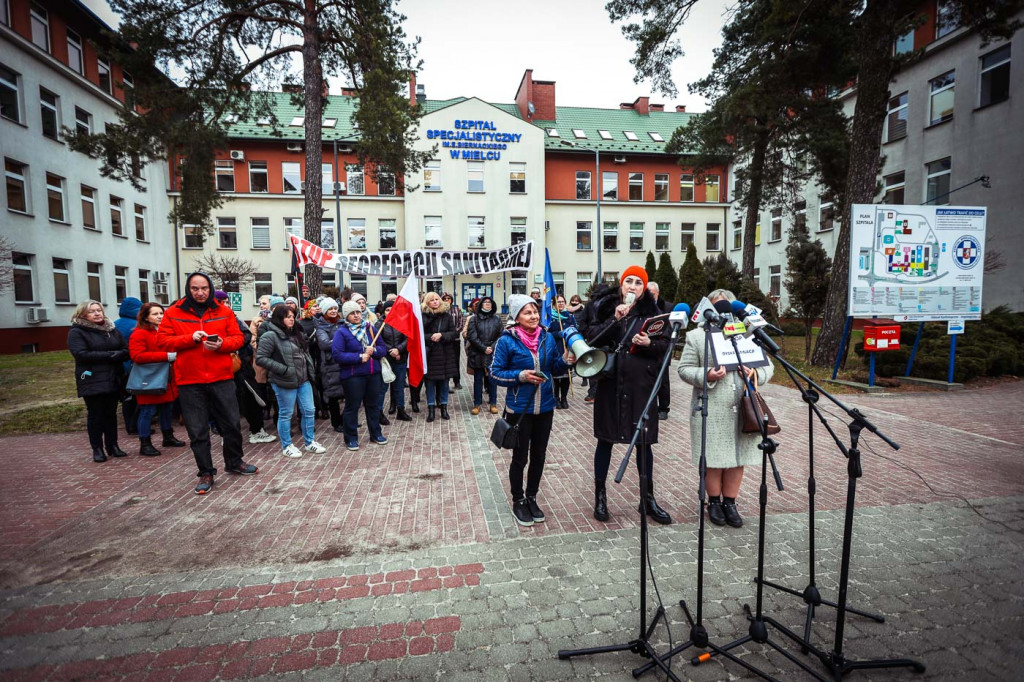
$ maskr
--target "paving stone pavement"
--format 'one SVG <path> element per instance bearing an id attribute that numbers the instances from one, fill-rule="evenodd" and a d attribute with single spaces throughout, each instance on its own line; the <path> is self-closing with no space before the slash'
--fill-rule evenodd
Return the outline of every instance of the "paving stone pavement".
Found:
<path id="1" fill-rule="evenodd" d="M 558 660 L 557 650 L 625 642 L 638 635 L 639 565 L 635 471 L 631 465 L 623 486 L 611 486 L 612 523 L 600 524 L 591 519 L 591 415 L 577 384 L 571 410 L 557 412 L 542 495 L 549 522 L 521 530 L 508 513 L 507 457 L 486 442 L 493 417 L 468 415 L 468 390 L 454 392 L 452 421 L 393 425 L 389 444 L 349 454 L 322 421 L 317 425 L 329 453 L 290 461 L 279 456 L 279 444 L 247 446 L 247 458 L 262 467 L 258 477 L 218 477 L 214 492 L 204 498 L 191 494 L 192 458 L 187 450 L 91 465 L 79 434 L 0 439 L 6 474 L 0 493 L 0 679 L 405 679 L 486 680 L 626 679 L 645 660 L 629 652 Z M 1024 382 L 959 393 L 842 397 L 902 446 L 898 453 L 864 433 L 864 477 L 858 481 L 849 605 L 886 615 L 882 624 L 849 614 L 843 652 L 850 657 L 911 656 L 928 666 L 923 676 L 902 670 L 856 673 L 866 679 L 1020 679 L 1024 664 L 1024 537 L 1024 423 L 1005 423 L 1007 411 L 1024 405 Z M 677 523 L 651 528 L 651 609 L 660 592 L 675 644 L 689 633 L 678 599 L 694 602 L 697 544 L 695 477 L 688 450 L 687 388 L 675 382 L 672 413 L 656 451 L 656 490 Z M 808 583 L 806 410 L 795 391 L 777 383 L 764 391 L 783 427 L 777 459 L 787 489 L 768 491 L 766 578 L 800 590 Z M 742 604 L 754 604 L 758 529 L 756 503 L 759 468 L 751 468 L 740 503 L 748 523 L 741 529 L 707 529 L 704 619 L 713 641 L 721 644 L 747 633 Z M 815 431 L 817 582 L 826 600 L 836 597 L 847 465 L 819 425 Z M 748 672 L 727 660 L 689 666 L 690 649 L 672 662 L 680 677 L 699 680 L 746 679 Z M 779 654 L 748 643 L 735 651 L 744 660 L 780 678 L 810 678 Z M 765 614 L 800 631 L 806 615 L 800 599 L 766 588 Z M 836 612 L 822 607 L 814 622 L 814 643 L 831 652 Z M 669 646 L 669 633 L 661 626 L 653 638 L 662 651 Z"/>

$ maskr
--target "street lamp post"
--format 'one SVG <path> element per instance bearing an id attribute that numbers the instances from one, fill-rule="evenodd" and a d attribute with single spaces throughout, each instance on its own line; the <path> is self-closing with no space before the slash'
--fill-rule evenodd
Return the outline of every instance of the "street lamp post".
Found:
<path id="1" fill-rule="evenodd" d="M 601 176 L 600 169 L 599 150 L 581 146 L 567 140 L 560 140 L 560 144 L 576 149 L 593 152 L 595 156 L 595 178 L 592 184 L 592 190 L 596 199 L 596 229 L 597 251 L 597 280 L 599 284 L 603 281 L 602 258 L 603 241 L 602 236 L 601 209 L 601 203 L 602 187 L 600 183 Z"/>

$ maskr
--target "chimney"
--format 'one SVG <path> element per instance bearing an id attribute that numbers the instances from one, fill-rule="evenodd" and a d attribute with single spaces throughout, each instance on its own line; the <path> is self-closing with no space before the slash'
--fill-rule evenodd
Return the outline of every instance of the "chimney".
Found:
<path id="1" fill-rule="evenodd" d="M 548 121 L 556 119 L 556 98 L 555 89 L 556 83 L 552 81 L 535 81 L 532 76 L 532 69 L 526 69 L 515 96 L 515 102 L 521 118 L 531 122 L 536 119 Z"/>
<path id="2" fill-rule="evenodd" d="M 649 105 L 649 97 L 639 97 L 633 102 L 632 107 L 638 114 L 645 116 L 649 115 L 650 110 Z"/>
<path id="3" fill-rule="evenodd" d="M 415 104 L 417 100 L 416 97 L 416 92 L 417 88 L 416 81 L 416 75 L 415 71 L 409 71 L 409 98 L 410 104 Z"/>
<path id="4" fill-rule="evenodd" d="M 662 104 L 650 104 L 650 111 L 655 112 L 663 112 L 664 110 L 664 105 Z"/>
<path id="5" fill-rule="evenodd" d="M 533 88 L 532 69 L 527 69 L 524 73 L 515 96 L 514 100 L 520 115 L 522 119 L 532 122 L 534 113 L 530 111 L 530 105 L 533 100 Z"/>
<path id="6" fill-rule="evenodd" d="M 298 83 L 283 83 L 282 86 L 282 92 L 292 94 L 299 94 L 303 92 L 303 85 Z"/>
<path id="7" fill-rule="evenodd" d="M 677 105 L 674 110 L 678 113 L 685 113 L 686 111 L 686 105 Z"/>
<path id="8" fill-rule="evenodd" d="M 355 88 L 349 87 L 343 87 L 341 92 L 342 96 L 348 97 L 352 97 L 356 96 L 357 92 Z"/>
<path id="9" fill-rule="evenodd" d="M 422 84 L 418 84 L 416 87 L 416 93 L 415 98 L 418 103 L 422 103 L 426 101 L 427 97 L 425 91 L 425 86 Z"/>
<path id="10" fill-rule="evenodd" d="M 324 79 L 321 84 L 321 96 L 323 99 L 327 99 L 329 94 L 328 81 Z"/>

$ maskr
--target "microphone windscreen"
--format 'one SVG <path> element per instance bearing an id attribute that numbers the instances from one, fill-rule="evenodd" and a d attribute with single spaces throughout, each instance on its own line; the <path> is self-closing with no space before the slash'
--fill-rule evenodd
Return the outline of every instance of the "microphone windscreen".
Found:
<path id="1" fill-rule="evenodd" d="M 625 296 L 625 301 L 624 301 L 627 306 L 631 306 L 634 303 L 636 296 L 633 292 L 628 292 Z"/>
<path id="2" fill-rule="evenodd" d="M 731 308 L 734 315 L 736 315 L 746 310 L 746 304 L 737 300 L 731 301 Z"/>
<path id="3" fill-rule="evenodd" d="M 690 307 L 684 303 L 678 303 L 673 309 L 673 313 L 683 312 L 688 316 L 691 311 Z"/>

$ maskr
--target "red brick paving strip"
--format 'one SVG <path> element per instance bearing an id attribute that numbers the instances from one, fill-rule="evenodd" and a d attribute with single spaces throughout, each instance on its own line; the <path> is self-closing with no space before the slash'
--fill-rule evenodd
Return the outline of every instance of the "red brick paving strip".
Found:
<path id="1" fill-rule="evenodd" d="M 461 620 L 457 615 L 421 621 L 267 638 L 248 642 L 173 649 L 158 653 L 149 652 L 114 658 L 85 660 L 52 666 L 45 665 L 4 671 L 5 676 L 21 680 L 78 680 L 99 679 L 138 680 L 179 680 L 246 679 L 266 674 L 302 671 L 325 667 L 446 652 L 453 649 L 456 634 L 461 628 Z"/>
<path id="2" fill-rule="evenodd" d="M 256 609 L 273 608 L 391 594 L 477 586 L 485 567 L 479 563 L 434 567 L 306 581 L 255 585 L 246 587 L 184 592 L 56 605 L 24 609 L 14 612 L 0 626 L 0 636 L 28 635 L 76 628 L 113 626 L 209 614 L 218 614 Z"/>

